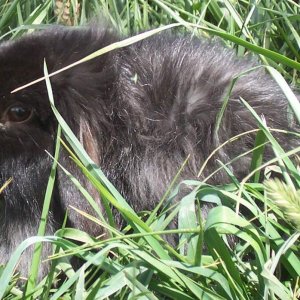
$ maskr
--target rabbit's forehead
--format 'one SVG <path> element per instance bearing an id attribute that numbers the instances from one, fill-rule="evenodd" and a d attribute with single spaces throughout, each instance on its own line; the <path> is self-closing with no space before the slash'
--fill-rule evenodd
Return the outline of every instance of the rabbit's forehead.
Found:
<path id="1" fill-rule="evenodd" d="M 24 39 L 23 41 L 0 43 L 0 94 L 8 94 L 13 90 L 21 86 L 42 76 L 43 74 L 43 53 L 37 52 L 36 45 L 28 43 L 24 43 Z"/>
<path id="2" fill-rule="evenodd" d="M 28 105 L 29 102 L 35 102 L 34 98 L 35 99 L 39 99 L 38 95 L 42 92 L 39 86 L 34 86 L 19 91 L 13 94 L 12 91 L 42 76 L 42 70 L 38 70 L 35 63 L 33 64 L 29 61 L 24 58 L 24 61 L 19 58 L 17 63 L 10 58 L 9 54 L 7 60 L 3 61 L 3 55 L 0 55 L 0 113 L 7 108 L 7 107 L 16 103 L 22 103 Z"/>
<path id="3" fill-rule="evenodd" d="M 31 65 L 27 65 L 25 61 L 23 65 L 24 66 L 17 66 L 13 63 L 9 66 L 5 66 L 1 65 L 1 60 L 0 62 L 0 95 L 3 94 L 8 95 L 9 93 L 10 95 L 13 90 L 42 76 L 42 72 Z"/>
<path id="4" fill-rule="evenodd" d="M 16 49 L 18 45 L 12 43 L 9 48 L 5 48 L 5 52 L 2 48 L 0 43 L 0 118 L 6 112 L 9 107 L 20 105 L 29 109 L 33 109 L 41 118 L 46 118 L 50 114 L 47 91 L 44 81 L 13 93 L 12 91 L 43 76 L 43 59 L 24 56 L 15 56 L 18 52 Z"/>
<path id="5" fill-rule="evenodd" d="M 42 68 L 43 62 L 33 62 L 32 59 L 18 58 L 17 64 L 8 53 L 6 61 L 1 52 L 1 44 L 0 46 L 0 118 L 6 112 L 9 107 L 21 105 L 30 109 L 34 109 L 42 118 L 46 118 L 49 115 L 47 91 L 44 81 L 13 93 L 12 91 L 43 76 L 43 70 Z"/>

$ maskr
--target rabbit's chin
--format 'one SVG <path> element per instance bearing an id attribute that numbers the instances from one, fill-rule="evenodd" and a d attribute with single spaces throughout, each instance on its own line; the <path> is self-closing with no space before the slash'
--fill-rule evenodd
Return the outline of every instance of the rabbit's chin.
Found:
<path id="1" fill-rule="evenodd" d="M 0 251 L 0 265 L 5 265 L 9 260 L 17 249 L 26 239 L 37 235 L 38 227 L 39 225 L 34 218 L 27 217 L 20 219 L 16 219 L 10 222 L 9 226 L 6 226 L 6 231 L 4 236 L 1 236 Z M 34 245 L 31 245 L 23 252 L 20 258 L 16 267 L 16 271 L 21 277 L 26 278 L 29 276 L 31 267 L 33 254 L 34 250 Z M 43 243 L 42 257 L 42 261 L 39 268 L 38 279 L 41 280 L 48 273 L 50 264 L 47 260 L 48 256 L 53 252 L 51 243 Z M 48 223 L 48 229 L 45 235 L 52 235 L 55 230 L 54 225 L 49 222 Z"/>

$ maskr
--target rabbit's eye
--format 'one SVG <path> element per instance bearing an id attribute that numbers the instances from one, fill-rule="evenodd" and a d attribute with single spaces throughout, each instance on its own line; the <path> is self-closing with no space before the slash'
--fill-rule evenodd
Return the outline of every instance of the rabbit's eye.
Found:
<path id="1" fill-rule="evenodd" d="M 32 110 L 24 107 L 22 106 L 13 106 L 8 109 L 6 116 L 8 122 L 22 122 L 26 121 L 31 118 L 32 114 Z"/>

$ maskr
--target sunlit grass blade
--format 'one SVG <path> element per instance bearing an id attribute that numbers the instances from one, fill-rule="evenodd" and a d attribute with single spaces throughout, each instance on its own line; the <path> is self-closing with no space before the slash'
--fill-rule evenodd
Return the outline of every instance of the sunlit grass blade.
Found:
<path id="1" fill-rule="evenodd" d="M 49 212 L 51 204 L 53 190 L 55 182 L 57 165 L 57 161 L 59 156 L 60 148 L 60 142 L 59 142 L 61 134 L 61 130 L 60 125 L 58 128 L 56 141 L 55 152 L 55 159 L 52 165 L 48 182 L 42 211 L 41 216 L 40 223 L 37 234 L 39 236 L 43 236 L 45 235 Z M 27 295 L 32 292 L 35 286 L 38 274 L 39 268 L 42 252 L 42 247 L 43 247 L 41 243 L 37 243 L 34 248 L 34 252 L 31 269 L 30 275 L 27 286 L 26 291 Z"/>

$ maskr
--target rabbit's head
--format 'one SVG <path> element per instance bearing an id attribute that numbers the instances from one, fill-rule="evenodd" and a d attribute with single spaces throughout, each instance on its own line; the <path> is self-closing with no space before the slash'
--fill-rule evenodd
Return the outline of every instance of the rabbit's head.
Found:
<path id="1" fill-rule="evenodd" d="M 51 109 L 45 81 L 34 84 L 12 93 L 15 89 L 44 76 L 43 69 L 45 60 L 50 73 L 56 71 L 113 42 L 116 38 L 104 30 L 93 31 L 89 30 L 66 30 L 60 27 L 55 27 L 49 30 L 29 35 L 15 41 L 5 42 L 0 47 L 0 188 L 11 178 L 12 182 L 0 193 L 0 264 L 6 262 L 14 249 L 27 237 L 36 235 L 43 205 L 43 201 L 50 172 L 53 161 L 49 153 L 53 155 L 56 142 L 57 122 Z M 105 59 L 99 58 L 90 63 L 86 63 L 51 78 L 51 81 L 57 108 L 85 147 L 93 159 L 97 162 L 100 148 L 95 133 L 96 121 L 104 112 L 97 103 L 107 94 L 108 84 L 112 78 L 109 65 L 114 66 L 108 54 Z M 62 170 L 58 170 L 56 183 L 53 194 L 47 232 L 52 235 L 61 222 L 69 203 L 91 213 L 90 207 L 66 176 Z M 72 226 L 87 230 L 94 234 L 99 233 L 99 229 L 92 225 L 77 214 L 72 211 L 69 214 L 69 220 Z M 62 149 L 60 155 L 60 162 L 76 177 L 84 183 L 84 177 L 70 160 L 66 151 Z M 27 256 L 22 260 L 20 269 L 26 274 L 30 263 L 30 250 Z M 89 185 L 88 190 L 97 197 L 95 192 Z"/>

